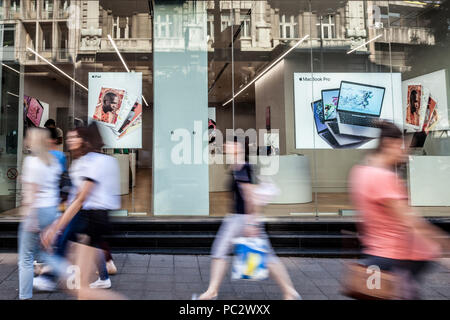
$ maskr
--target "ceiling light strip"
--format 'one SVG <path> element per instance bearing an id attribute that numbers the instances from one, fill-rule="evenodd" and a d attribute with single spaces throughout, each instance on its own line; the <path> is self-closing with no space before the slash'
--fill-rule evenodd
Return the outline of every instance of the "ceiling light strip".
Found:
<path id="1" fill-rule="evenodd" d="M 19 95 L 12 93 L 8 91 L 7 90 L 7 94 L 8 94 L 15 97 L 19 98 Z"/>
<path id="2" fill-rule="evenodd" d="M 84 85 L 77 81 L 62 70 L 49 61 L 45 58 L 39 54 L 34 50 L 31 48 L 27 47 L 27 50 L 31 52 L 58 71 L 66 77 L 87 91 L 88 91 L 88 88 L 84 86 Z"/>
<path id="3" fill-rule="evenodd" d="M 382 34 L 379 35 L 375 37 L 376 38 L 371 39 L 359 46 L 347 52 L 347 54 L 349 54 L 366 45 L 369 43 L 374 41 L 379 38 L 383 36 Z"/>
<path id="4" fill-rule="evenodd" d="M 309 35 L 307 35 L 300 40 L 292 47 L 283 54 L 272 63 L 250 82 L 236 93 L 234 96 L 222 105 L 223 106 L 227 105 L 229 103 L 248 88 L 251 85 L 260 78 L 279 62 L 293 50 L 309 37 Z"/>
<path id="5" fill-rule="evenodd" d="M 112 39 L 111 35 L 108 34 L 107 36 L 112 45 L 115 50 L 121 61 L 128 73 L 130 73 L 130 69 L 128 67 L 116 45 L 114 40 Z M 146 106 L 148 106 L 148 104 L 144 96 L 142 94 L 142 98 Z"/>
<path id="6" fill-rule="evenodd" d="M 17 73 L 18 74 L 19 74 L 21 73 L 17 70 L 3 63 L 2 62 L 2 66 L 3 66 Z"/>

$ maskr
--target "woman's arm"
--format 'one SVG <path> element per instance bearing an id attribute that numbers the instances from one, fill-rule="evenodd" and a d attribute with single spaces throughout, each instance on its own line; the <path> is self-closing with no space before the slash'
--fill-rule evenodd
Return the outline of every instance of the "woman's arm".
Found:
<path id="1" fill-rule="evenodd" d="M 406 200 L 397 200 L 391 199 L 384 202 L 385 207 L 389 208 L 390 213 L 391 212 L 408 225 L 411 229 L 416 230 L 425 236 L 435 241 L 439 242 L 442 246 L 447 247 L 449 246 L 448 240 L 444 239 L 449 236 L 446 233 L 418 215 L 408 204 Z"/>
<path id="2" fill-rule="evenodd" d="M 58 231 L 64 229 L 67 225 L 82 207 L 83 204 L 95 184 L 93 181 L 84 181 L 80 188 L 78 193 L 75 199 L 65 211 L 61 217 L 53 224 L 49 227 L 47 231 L 43 234 L 42 239 L 42 243 L 45 248 L 47 248 L 51 246 L 53 242 Z"/>

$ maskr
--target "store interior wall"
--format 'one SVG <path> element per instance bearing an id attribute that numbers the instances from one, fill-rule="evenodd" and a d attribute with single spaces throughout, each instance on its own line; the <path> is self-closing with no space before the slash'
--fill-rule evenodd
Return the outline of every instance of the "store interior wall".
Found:
<path id="1" fill-rule="evenodd" d="M 69 108 L 70 104 L 71 88 L 69 85 L 64 85 L 59 82 L 55 79 L 29 76 L 25 76 L 24 83 L 24 94 L 28 96 L 36 98 L 41 101 L 49 104 L 49 118 L 54 119 L 57 123 L 61 123 L 68 120 L 66 119 L 57 119 L 57 108 Z"/>
<path id="2" fill-rule="evenodd" d="M 271 129 L 279 129 L 279 135 L 280 155 L 286 155 L 286 141 L 288 138 L 286 137 L 285 120 L 285 106 L 284 83 L 284 62 L 282 61 L 268 72 L 255 83 L 256 129 L 266 129 L 266 108 L 270 106 L 270 117 Z M 263 145 L 264 141 L 259 141 L 259 146 Z"/>

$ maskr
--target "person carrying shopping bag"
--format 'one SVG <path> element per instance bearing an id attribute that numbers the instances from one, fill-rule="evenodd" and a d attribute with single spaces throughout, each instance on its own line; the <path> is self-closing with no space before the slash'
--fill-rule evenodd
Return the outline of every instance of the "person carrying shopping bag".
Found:
<path id="1" fill-rule="evenodd" d="M 267 235 L 264 230 L 262 225 L 257 216 L 260 207 L 255 198 L 257 187 L 255 180 L 253 169 L 248 160 L 248 153 L 249 148 L 245 148 L 235 136 L 234 141 L 226 144 L 225 149 L 226 153 L 233 156 L 234 160 L 231 166 L 231 187 L 233 195 L 233 202 L 232 213 L 227 216 L 222 223 L 214 241 L 211 251 L 211 274 L 208 289 L 200 295 L 194 294 L 192 300 L 208 300 L 217 299 L 219 291 L 220 285 L 226 273 L 228 265 L 227 261 L 228 255 L 231 251 L 233 246 L 233 242 L 236 238 L 244 236 L 249 237 L 257 237 L 263 239 L 267 244 L 267 267 L 270 273 L 281 288 L 284 299 L 300 299 L 300 296 L 294 288 L 286 269 L 274 252 Z"/>

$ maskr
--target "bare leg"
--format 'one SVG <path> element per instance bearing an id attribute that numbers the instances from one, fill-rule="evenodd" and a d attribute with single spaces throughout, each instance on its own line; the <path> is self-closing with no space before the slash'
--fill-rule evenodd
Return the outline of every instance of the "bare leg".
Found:
<path id="1" fill-rule="evenodd" d="M 97 249 L 83 244 L 77 244 L 76 259 L 76 264 L 78 265 L 80 272 L 80 288 L 78 291 L 78 300 L 122 300 L 126 298 L 121 295 L 113 292 L 109 290 L 99 289 L 90 289 L 89 284 L 90 276 L 94 273 L 95 267 L 95 262 L 98 257 Z"/>
<path id="2" fill-rule="evenodd" d="M 299 296 L 298 292 L 295 289 L 293 285 L 286 269 L 280 261 L 275 263 L 268 263 L 267 266 L 269 270 L 271 276 L 277 283 L 281 288 L 285 300 L 290 300 L 298 298 Z"/>
<path id="3" fill-rule="evenodd" d="M 199 300 L 208 300 L 213 298 L 218 295 L 219 288 L 222 281 L 226 273 L 228 262 L 224 259 L 212 259 L 211 266 L 211 272 L 209 286 L 206 292 L 199 296 Z"/>

